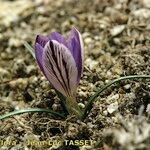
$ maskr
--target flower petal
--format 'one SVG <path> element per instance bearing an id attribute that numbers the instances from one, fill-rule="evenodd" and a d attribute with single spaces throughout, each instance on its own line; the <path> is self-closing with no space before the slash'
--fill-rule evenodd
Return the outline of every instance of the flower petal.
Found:
<path id="1" fill-rule="evenodd" d="M 40 68 L 44 75 L 45 75 L 43 67 L 42 57 L 43 55 L 43 48 L 39 43 L 35 43 L 35 56 L 38 64 Z"/>
<path id="2" fill-rule="evenodd" d="M 76 63 L 76 64 L 78 71 L 78 82 L 79 82 L 81 75 L 83 71 L 83 44 L 81 36 L 79 32 L 76 28 L 73 28 L 70 32 L 69 38 L 68 38 L 67 42 L 67 46 L 70 51 L 72 54 Z"/>
<path id="3" fill-rule="evenodd" d="M 77 87 L 77 69 L 76 64 L 72 55 L 68 49 L 68 48 L 54 40 L 52 40 L 47 43 L 44 48 L 43 59 L 43 63 L 44 71 L 48 79 L 55 89 L 62 93 L 65 96 L 72 96 L 74 93 Z"/>
<path id="4" fill-rule="evenodd" d="M 45 36 L 39 35 L 36 37 L 36 43 L 39 43 L 44 49 L 45 44 L 49 41 L 49 38 Z"/>
<path id="5" fill-rule="evenodd" d="M 61 43 L 65 45 L 66 47 L 66 41 L 64 37 L 60 34 L 57 32 L 53 32 L 48 36 L 49 40 L 54 40 L 58 42 L 59 43 Z"/>

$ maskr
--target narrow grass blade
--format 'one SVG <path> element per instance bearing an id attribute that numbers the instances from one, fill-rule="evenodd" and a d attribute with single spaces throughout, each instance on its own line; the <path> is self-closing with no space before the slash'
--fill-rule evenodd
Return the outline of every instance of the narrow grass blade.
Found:
<path id="1" fill-rule="evenodd" d="M 100 89 L 92 96 L 90 97 L 86 106 L 83 114 L 82 119 L 83 121 L 90 112 L 92 108 L 93 103 L 99 95 L 109 87 L 114 84 L 119 82 L 123 80 L 127 80 L 130 79 L 131 80 L 143 78 L 144 79 L 150 79 L 150 75 L 131 75 L 133 76 L 129 76 L 121 77 L 112 81 L 105 85 Z"/>
<path id="2" fill-rule="evenodd" d="M 34 50 L 26 41 L 24 44 L 25 48 L 29 51 L 34 58 L 35 58 L 35 55 Z"/>
<path id="3" fill-rule="evenodd" d="M 62 118 L 66 118 L 61 114 L 48 109 L 38 108 L 29 108 L 27 109 L 23 109 L 14 111 L 1 116 L 0 115 L 0 120 L 1 120 L 12 117 L 13 116 L 25 113 L 33 113 L 44 112 L 49 113 L 55 116 L 61 117 Z"/>

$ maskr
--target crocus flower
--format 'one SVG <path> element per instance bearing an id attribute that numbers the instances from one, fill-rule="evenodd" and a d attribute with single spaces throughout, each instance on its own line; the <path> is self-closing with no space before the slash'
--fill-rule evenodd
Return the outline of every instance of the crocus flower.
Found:
<path id="1" fill-rule="evenodd" d="M 47 36 L 39 35 L 37 36 L 35 44 L 35 54 L 37 62 L 41 70 L 52 86 L 66 97 L 74 97 L 78 85 L 80 80 L 83 68 L 83 46 L 80 33 L 79 32 L 76 28 L 72 28 L 69 35 L 66 39 L 60 34 L 56 32 L 54 32 Z"/>

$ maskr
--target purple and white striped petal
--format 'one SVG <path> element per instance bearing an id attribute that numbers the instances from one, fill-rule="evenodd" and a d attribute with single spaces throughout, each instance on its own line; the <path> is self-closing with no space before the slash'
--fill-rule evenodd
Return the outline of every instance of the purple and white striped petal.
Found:
<path id="1" fill-rule="evenodd" d="M 43 48 L 44 48 L 44 47 L 49 40 L 50 39 L 46 36 L 40 35 L 39 34 L 36 38 L 35 44 L 36 43 L 40 44 Z"/>
<path id="2" fill-rule="evenodd" d="M 53 40 L 48 42 L 47 42 L 44 48 L 43 56 L 42 56 L 44 72 L 45 72 L 46 76 L 55 89 L 56 89 L 60 92 L 65 96 L 71 96 L 75 93 L 77 86 L 77 79 L 78 73 L 75 61 L 71 53 L 68 49 L 68 48 L 63 45 L 64 44 L 59 43 L 55 40 Z"/>
<path id="3" fill-rule="evenodd" d="M 69 38 L 68 38 L 67 42 L 67 46 L 70 51 L 71 52 L 76 63 L 77 68 L 78 72 L 78 76 L 77 80 L 78 84 L 81 77 L 81 75 L 83 71 L 83 58 L 84 60 L 83 55 L 83 44 L 81 36 L 79 32 L 76 28 L 73 28 L 70 32 Z"/>
<path id="4" fill-rule="evenodd" d="M 43 48 L 39 43 L 35 43 L 35 54 L 36 60 L 40 68 L 44 75 L 45 75 L 43 67 L 42 57 L 43 55 Z"/>
<path id="5" fill-rule="evenodd" d="M 62 35 L 57 32 L 53 32 L 48 36 L 49 40 L 53 40 L 57 41 L 57 42 L 62 44 L 66 46 L 67 46 L 66 40 L 65 39 Z"/>

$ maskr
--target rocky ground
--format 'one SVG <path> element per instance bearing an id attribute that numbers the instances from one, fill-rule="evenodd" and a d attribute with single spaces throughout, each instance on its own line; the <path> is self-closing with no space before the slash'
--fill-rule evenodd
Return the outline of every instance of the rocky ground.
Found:
<path id="1" fill-rule="evenodd" d="M 34 59 L 24 46 L 25 41 L 33 46 L 35 41 L 36 35 L 41 34 L 46 35 L 53 31 L 57 31 L 66 36 L 73 25 L 81 32 L 84 43 L 84 70 L 77 94 L 77 101 L 84 106 L 87 102 L 88 98 L 103 85 L 113 79 L 128 75 L 150 75 L 150 0 L 144 0 L 72 0 L 15 0 L 11 1 L 7 0 L 1 0 L 0 3 L 0 115 L 16 110 L 33 107 L 44 108 L 50 108 L 56 111 L 60 111 L 60 101 L 56 95 L 55 91 L 51 89 L 48 83 L 41 73 Z M 16 116 L 0 121 L 0 149 L 3 150 L 57 150 L 116 150 L 146 150 L 150 149 L 150 84 L 149 80 L 137 79 L 133 81 L 125 80 L 107 90 L 96 100 L 90 113 L 83 122 L 72 117 L 69 117 L 65 120 L 51 116 L 45 113 L 29 113 Z M 53 145 L 47 142 L 52 141 Z"/>

